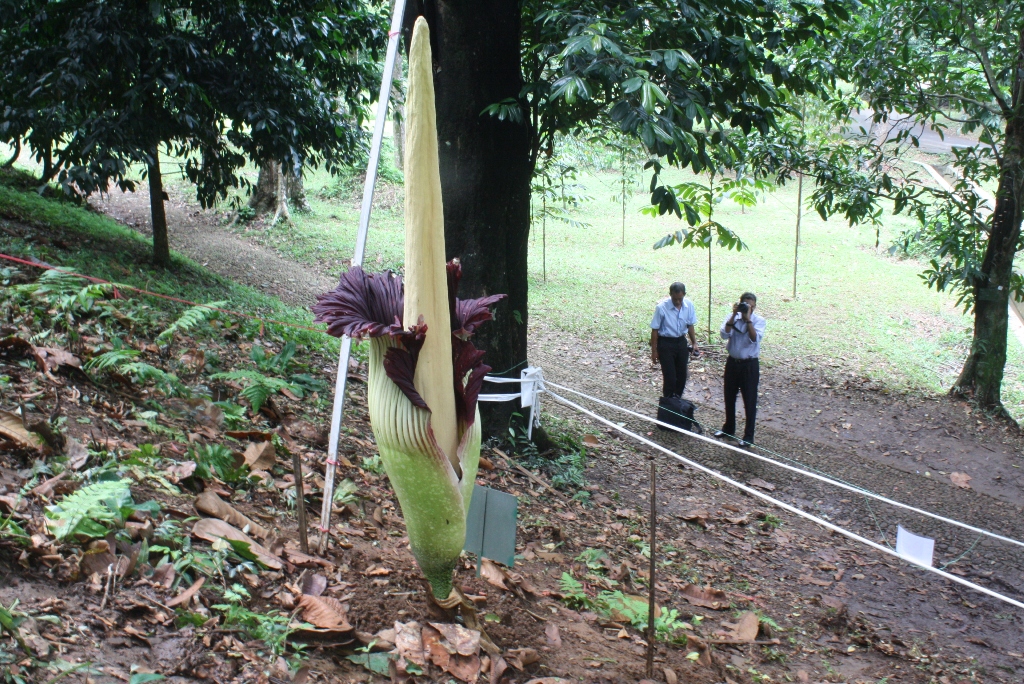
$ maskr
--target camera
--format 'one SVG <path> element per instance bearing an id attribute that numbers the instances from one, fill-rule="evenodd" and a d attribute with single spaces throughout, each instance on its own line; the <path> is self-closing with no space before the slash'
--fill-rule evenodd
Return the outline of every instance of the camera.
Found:
<path id="1" fill-rule="evenodd" d="M 749 309 L 749 305 L 745 302 L 741 301 L 737 306 L 737 312 L 741 314 L 746 314 Z"/>

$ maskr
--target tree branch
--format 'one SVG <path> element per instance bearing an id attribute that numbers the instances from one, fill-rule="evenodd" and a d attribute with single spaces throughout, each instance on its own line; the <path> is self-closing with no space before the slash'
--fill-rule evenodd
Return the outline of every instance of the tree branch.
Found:
<path id="1" fill-rule="evenodd" d="M 999 105 L 1004 116 L 1008 118 L 1013 112 L 1001 92 L 993 70 L 987 49 L 978 41 L 974 17 L 968 12 L 964 12 L 963 18 L 969 29 L 967 33 L 973 47 L 972 51 L 981 63 L 989 88 Z"/>

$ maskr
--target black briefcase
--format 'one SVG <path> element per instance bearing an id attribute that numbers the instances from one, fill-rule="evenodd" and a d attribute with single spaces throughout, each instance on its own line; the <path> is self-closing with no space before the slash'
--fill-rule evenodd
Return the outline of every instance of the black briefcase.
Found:
<path id="1" fill-rule="evenodd" d="M 696 406 L 690 401 L 677 397 L 660 397 L 657 419 L 661 422 L 699 434 L 703 434 L 703 430 L 694 417 Z M 659 429 L 668 431 L 671 429 L 660 424 Z"/>

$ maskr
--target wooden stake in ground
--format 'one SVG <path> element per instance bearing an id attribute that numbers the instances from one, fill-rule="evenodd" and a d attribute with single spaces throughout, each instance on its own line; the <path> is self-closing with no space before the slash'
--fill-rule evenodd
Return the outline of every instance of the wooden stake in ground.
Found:
<path id="1" fill-rule="evenodd" d="M 656 463 L 653 455 L 650 459 L 650 545 L 649 596 L 649 608 L 647 638 L 648 643 L 647 648 L 646 675 L 649 679 L 653 677 L 653 662 L 656 636 L 655 621 L 656 606 L 655 602 L 656 540 Z"/>
<path id="2" fill-rule="evenodd" d="M 298 524 L 300 539 L 301 549 L 304 554 L 309 554 L 307 534 L 306 511 L 304 497 L 304 486 L 302 474 L 301 460 L 297 451 L 292 453 L 293 469 L 295 484 L 296 507 L 298 518 Z"/>

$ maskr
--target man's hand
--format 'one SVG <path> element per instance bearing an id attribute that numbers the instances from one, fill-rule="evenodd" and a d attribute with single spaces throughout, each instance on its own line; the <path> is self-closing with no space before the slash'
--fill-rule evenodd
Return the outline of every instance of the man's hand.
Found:
<path id="1" fill-rule="evenodd" d="M 656 349 L 652 349 L 651 360 L 652 360 L 652 364 L 656 365 L 659 364 L 659 357 L 658 353 Z"/>
<path id="2" fill-rule="evenodd" d="M 699 357 L 700 353 L 700 351 L 697 344 L 695 342 L 692 344 L 691 351 L 691 356 L 695 358 Z"/>

